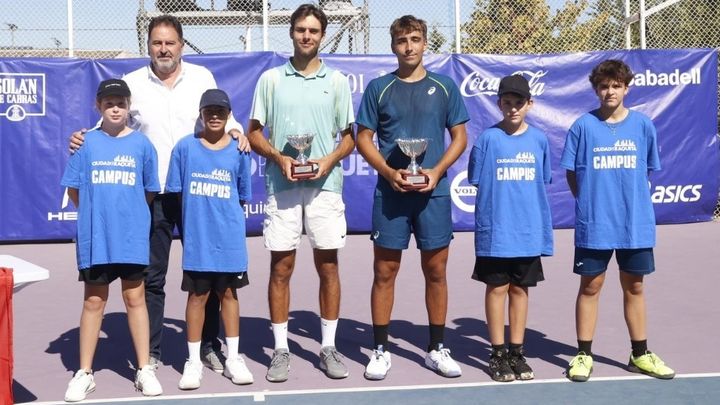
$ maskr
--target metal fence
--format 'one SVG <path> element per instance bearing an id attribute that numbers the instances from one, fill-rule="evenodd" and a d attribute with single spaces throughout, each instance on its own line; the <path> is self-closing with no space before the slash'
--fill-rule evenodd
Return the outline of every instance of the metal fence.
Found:
<path id="1" fill-rule="evenodd" d="M 483 53 L 506 54 L 549 53 L 634 48 L 720 47 L 720 0 L 315 0 L 330 18 L 322 53 L 388 53 L 390 49 L 388 29 L 393 19 L 404 14 L 414 14 L 429 23 L 429 51 L 435 53 Z M 95 58 L 138 57 L 146 55 L 147 24 L 151 17 L 163 13 L 172 13 L 181 19 L 185 31 L 186 53 L 217 53 L 267 50 L 281 52 L 292 52 L 288 34 L 289 16 L 296 7 L 310 0 L 3 0 L 0 34 L 0 57 L 72 57 Z M 720 203 L 714 217 L 720 217 Z"/>
<path id="2" fill-rule="evenodd" d="M 395 17 L 410 13 L 429 21 L 430 52 L 493 53 L 548 53 L 628 48 L 720 47 L 720 0 L 334 0 L 314 0 L 325 10 L 330 22 L 323 51 L 343 53 L 387 53 L 389 49 L 388 28 Z M 185 52 L 210 53 L 266 50 L 289 51 L 288 28 L 289 16 L 296 7 L 309 0 L 4 0 L 0 32 L 0 50 L 3 56 L 71 56 L 95 58 L 141 56 L 145 54 L 146 28 L 150 17 L 163 13 L 173 13 L 182 20 L 189 45 Z"/>

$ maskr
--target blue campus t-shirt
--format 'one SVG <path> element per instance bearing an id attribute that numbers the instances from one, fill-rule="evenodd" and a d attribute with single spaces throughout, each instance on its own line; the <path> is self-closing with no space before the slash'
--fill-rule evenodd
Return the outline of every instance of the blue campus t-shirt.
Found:
<path id="1" fill-rule="evenodd" d="M 449 77 L 430 72 L 422 80 L 411 83 L 404 82 L 397 77 L 397 71 L 372 80 L 368 85 L 363 96 L 356 123 L 377 132 L 379 150 L 386 160 L 388 165 L 395 169 L 407 168 L 410 163 L 410 158 L 403 154 L 395 142 L 399 138 L 429 138 L 427 151 L 417 159 L 418 164 L 427 169 L 433 168 L 445 153 L 445 130 L 468 121 L 469 116 L 456 84 Z M 446 172 L 439 181 L 432 196 L 449 196 L 449 184 Z M 395 192 L 384 177 L 378 176 L 376 196 Z"/>
<path id="2" fill-rule="evenodd" d="M 476 256 L 506 257 L 527 257 L 553 254 L 553 244 L 552 223 L 545 183 L 551 182 L 550 152 L 547 138 L 543 132 L 531 126 L 522 134 L 511 136 L 496 125 L 487 129 L 476 139 L 470 155 L 468 170 L 468 182 L 478 188 L 475 207 L 475 246 Z"/>
<path id="3" fill-rule="evenodd" d="M 160 188 L 157 171 L 157 153 L 145 134 L 135 131 L 120 137 L 113 137 L 98 129 L 86 133 L 83 147 L 70 157 L 61 181 L 61 185 L 79 190 L 79 199 L 76 248 L 78 268 L 85 269 L 95 265 L 119 263 L 147 265 L 149 261 L 150 210 L 144 192 L 159 192 Z"/>
<path id="4" fill-rule="evenodd" d="M 599 119 L 597 110 L 585 114 L 576 120 L 569 130 L 560 164 L 564 168 L 576 172 L 578 191 L 575 207 L 576 220 L 575 229 L 575 246 L 593 249 L 631 249 L 655 247 L 655 217 L 648 182 L 648 170 L 660 170 L 655 128 L 649 117 L 630 109 L 627 117 L 619 123 L 609 124 Z"/>
<path id="5" fill-rule="evenodd" d="M 233 140 L 222 150 L 212 150 L 204 146 L 199 138 L 191 134 L 181 139 L 173 149 L 166 184 L 166 192 L 182 192 L 183 242 L 183 269 L 192 271 L 244 273 L 248 267 L 248 257 L 245 237 L 246 233 L 245 216 L 241 201 L 249 201 L 251 197 L 251 186 L 250 179 L 251 161 L 250 156 L 237 150 L 238 140 Z"/>

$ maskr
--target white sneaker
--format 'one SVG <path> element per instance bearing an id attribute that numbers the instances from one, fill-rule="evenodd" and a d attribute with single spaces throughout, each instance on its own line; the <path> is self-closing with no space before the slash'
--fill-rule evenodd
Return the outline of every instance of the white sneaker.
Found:
<path id="1" fill-rule="evenodd" d="M 247 367 L 242 357 L 239 355 L 233 359 L 229 358 L 225 363 L 223 374 L 226 377 L 231 379 L 234 384 L 242 385 L 249 384 L 254 382 L 253 376 Z"/>
<path id="2" fill-rule="evenodd" d="M 428 353 L 425 358 L 425 365 L 432 370 L 445 377 L 458 377 L 462 374 L 460 366 L 451 358 L 449 348 L 441 348 L 438 350 L 433 350 Z"/>
<path id="3" fill-rule="evenodd" d="M 157 396 L 162 394 L 163 392 L 161 385 L 156 376 L 155 371 L 155 366 L 149 364 L 137 371 L 135 381 L 135 386 L 138 391 L 141 391 L 144 396 Z"/>
<path id="4" fill-rule="evenodd" d="M 75 402 L 84 400 L 88 394 L 94 392 L 96 386 L 93 375 L 85 370 L 83 369 L 77 371 L 69 383 L 65 395 L 64 400 L 67 402 Z"/>
<path id="5" fill-rule="evenodd" d="M 178 384 L 178 388 L 182 390 L 190 390 L 199 388 L 201 381 L 203 373 L 203 366 L 202 362 L 191 363 L 188 359 L 184 366 L 183 374 Z"/>
<path id="6" fill-rule="evenodd" d="M 391 367 L 391 354 L 387 351 L 374 350 L 370 357 L 370 361 L 366 367 L 364 375 L 366 379 L 373 380 L 382 380 L 385 378 L 388 371 Z"/>

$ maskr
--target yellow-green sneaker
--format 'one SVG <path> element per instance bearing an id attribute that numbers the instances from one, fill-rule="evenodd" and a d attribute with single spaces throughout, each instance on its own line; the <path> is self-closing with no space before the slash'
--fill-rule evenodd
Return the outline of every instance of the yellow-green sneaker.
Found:
<path id="1" fill-rule="evenodd" d="M 568 378 L 573 381 L 580 382 L 584 382 L 588 380 L 592 371 L 593 367 L 593 361 L 592 356 L 584 354 L 586 352 L 579 352 L 571 361 L 569 364 L 569 368 L 567 374 Z"/>
<path id="2" fill-rule="evenodd" d="M 660 379 L 672 379 L 675 375 L 674 370 L 665 365 L 665 363 L 654 353 L 648 351 L 643 355 L 635 357 L 631 354 L 628 366 L 628 370 L 632 372 L 645 374 Z"/>

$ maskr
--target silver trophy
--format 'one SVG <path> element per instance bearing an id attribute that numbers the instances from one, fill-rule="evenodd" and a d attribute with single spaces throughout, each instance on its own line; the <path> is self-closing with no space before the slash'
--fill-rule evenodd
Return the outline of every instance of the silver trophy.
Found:
<path id="1" fill-rule="evenodd" d="M 312 177 L 314 176 L 318 165 L 308 161 L 308 159 L 303 152 L 308 148 L 309 148 L 314 138 L 315 134 L 311 133 L 305 133 L 301 134 L 287 135 L 287 140 L 290 145 L 299 152 L 298 156 L 294 159 L 299 163 L 293 165 L 291 169 L 291 177 L 298 179 L 302 179 Z"/>
<path id="2" fill-rule="evenodd" d="M 415 189 L 424 188 L 428 183 L 428 177 L 420 172 L 421 168 L 416 162 L 416 158 L 424 153 L 428 144 L 428 138 L 418 138 L 416 139 L 397 139 L 396 141 L 401 151 L 411 159 L 410 164 L 406 169 L 411 173 L 408 175 L 403 175 L 404 179 L 413 185 L 406 187 L 408 189 Z"/>

